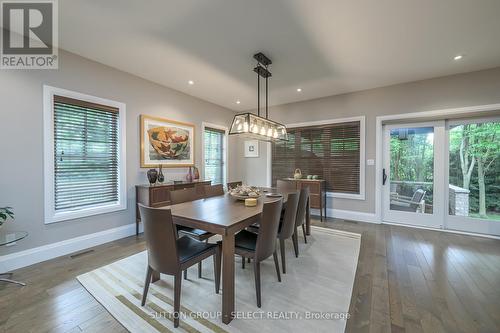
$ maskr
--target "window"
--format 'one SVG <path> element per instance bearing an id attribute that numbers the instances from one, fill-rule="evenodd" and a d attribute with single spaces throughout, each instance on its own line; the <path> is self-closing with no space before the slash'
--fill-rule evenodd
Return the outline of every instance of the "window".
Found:
<path id="1" fill-rule="evenodd" d="M 301 169 L 303 176 L 312 175 L 318 175 L 320 179 L 326 180 L 327 191 L 332 192 L 340 196 L 364 199 L 364 170 L 361 162 L 364 158 L 364 118 L 359 117 L 341 121 L 327 121 L 319 123 L 308 123 L 288 127 L 289 141 L 272 143 L 272 182 L 274 186 L 278 179 L 292 177 L 296 168 Z"/>
<path id="2" fill-rule="evenodd" d="M 222 129 L 205 126 L 204 129 L 204 173 L 205 179 L 212 181 L 212 184 L 224 184 L 224 179 L 225 168 L 224 165 L 224 153 L 225 137 L 226 131 Z"/>
<path id="3" fill-rule="evenodd" d="M 54 222 L 103 213 L 125 208 L 124 161 L 122 146 L 122 111 L 125 107 L 119 103 L 98 99 L 88 96 L 59 90 L 55 88 L 46 87 L 46 108 L 45 131 L 46 147 L 45 152 L 46 162 L 46 223 Z"/>

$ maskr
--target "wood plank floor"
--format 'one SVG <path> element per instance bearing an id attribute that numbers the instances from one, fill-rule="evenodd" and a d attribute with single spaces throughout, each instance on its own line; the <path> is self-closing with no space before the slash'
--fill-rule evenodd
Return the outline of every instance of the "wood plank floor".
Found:
<path id="1" fill-rule="evenodd" d="M 331 219 L 326 224 L 314 220 L 314 224 L 362 234 L 361 250 L 350 309 L 351 317 L 347 324 L 346 332 L 500 332 L 500 241 L 490 239 L 394 226 L 363 223 Z M 16 271 L 14 278 L 27 282 L 29 286 L 21 288 L 11 285 L 0 284 L 0 332 L 124 332 L 124 328 L 110 316 L 76 280 L 76 276 L 143 250 L 145 246 L 142 237 L 131 237 L 93 248 L 91 252 L 81 254 L 75 257 L 65 256 Z"/>

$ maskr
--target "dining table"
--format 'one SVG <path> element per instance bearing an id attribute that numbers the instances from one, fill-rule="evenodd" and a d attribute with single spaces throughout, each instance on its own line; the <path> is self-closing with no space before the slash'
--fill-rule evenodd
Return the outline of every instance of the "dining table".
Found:
<path id="1" fill-rule="evenodd" d="M 256 207 L 246 207 L 244 201 L 236 199 L 228 193 L 224 195 L 201 199 L 183 203 L 160 207 L 166 209 L 170 209 L 174 224 L 199 229 L 222 236 L 222 322 L 226 324 L 230 323 L 234 317 L 235 311 L 235 235 L 242 230 L 259 221 L 263 206 L 267 202 L 278 200 L 282 198 L 285 206 L 289 192 L 294 194 L 297 190 L 285 188 L 260 188 L 262 195 L 258 198 Z M 309 230 L 310 220 L 309 208 L 307 209 L 306 220 L 307 230 Z M 280 193 L 281 197 L 267 195 Z"/>

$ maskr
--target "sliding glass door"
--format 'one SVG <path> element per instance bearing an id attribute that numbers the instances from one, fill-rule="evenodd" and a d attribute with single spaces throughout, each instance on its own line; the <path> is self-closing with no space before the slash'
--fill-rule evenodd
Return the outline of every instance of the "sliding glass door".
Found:
<path id="1" fill-rule="evenodd" d="M 500 117 L 493 118 L 441 121 L 421 123 L 384 125 L 383 197 L 383 220 L 389 222 L 455 230 L 493 235 L 500 235 Z"/>
<path id="2" fill-rule="evenodd" d="M 383 217 L 385 221 L 398 223 L 431 227 L 441 227 L 442 223 L 443 206 L 444 198 L 439 196 L 443 180 L 443 150 L 442 143 L 444 136 L 444 122 L 432 122 L 408 124 L 388 125 L 384 126 L 384 156 Z"/>
<path id="3" fill-rule="evenodd" d="M 446 183 L 448 184 L 447 199 L 448 204 L 447 227 L 451 229 L 495 235 L 500 235 L 500 118 L 487 118 L 489 119 L 449 121 L 447 128 L 447 145 L 449 149 L 447 164 L 447 178 Z"/>

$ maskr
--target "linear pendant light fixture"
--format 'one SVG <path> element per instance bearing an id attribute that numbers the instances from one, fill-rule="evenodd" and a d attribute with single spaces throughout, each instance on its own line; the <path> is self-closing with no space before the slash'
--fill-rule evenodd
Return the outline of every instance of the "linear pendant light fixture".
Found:
<path id="1" fill-rule="evenodd" d="M 268 66 L 272 64 L 271 60 L 262 53 L 258 53 L 253 56 L 256 61 L 257 59 L 257 65 L 253 70 L 258 76 L 257 86 L 258 90 L 257 99 L 257 114 L 248 112 L 239 114 L 236 115 L 233 120 L 229 135 L 238 135 L 262 141 L 288 141 L 286 126 L 268 119 L 268 81 L 272 74 L 268 69 Z M 260 79 L 262 76 L 265 80 L 265 88 L 266 92 L 265 97 L 265 118 L 260 116 Z"/>

